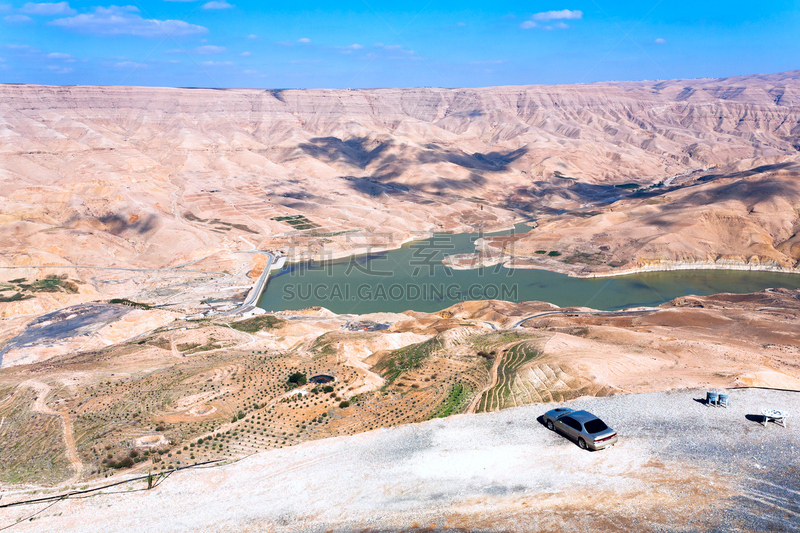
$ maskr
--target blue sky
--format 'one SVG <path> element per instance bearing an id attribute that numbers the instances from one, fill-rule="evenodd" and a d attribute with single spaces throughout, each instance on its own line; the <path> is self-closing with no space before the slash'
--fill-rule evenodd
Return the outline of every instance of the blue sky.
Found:
<path id="1" fill-rule="evenodd" d="M 337 88 L 437 86 L 448 87 L 574 83 L 615 80 L 716 77 L 800 69 L 800 2 L 780 0 L 770 2 L 642 0 L 638 1 L 580 0 L 517 2 L 498 0 L 492 2 L 432 0 L 393 1 L 363 0 L 284 2 L 225 0 L 174 1 L 152 0 L 113 4 L 92 0 L 73 0 L 51 3 L 0 0 L 0 83 L 178 86 L 186 87 Z"/>

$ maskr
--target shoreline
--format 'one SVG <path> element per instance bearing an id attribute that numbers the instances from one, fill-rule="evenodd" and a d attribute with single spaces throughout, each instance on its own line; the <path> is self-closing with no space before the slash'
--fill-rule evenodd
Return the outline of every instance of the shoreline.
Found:
<path id="1" fill-rule="evenodd" d="M 739 261 L 721 260 L 717 262 L 703 261 L 684 262 L 680 261 L 659 261 L 637 267 L 603 272 L 581 272 L 553 259 L 537 258 L 537 263 L 525 264 L 514 264 L 515 259 L 504 255 L 479 257 L 478 254 L 458 254 L 445 257 L 441 263 L 447 267 L 459 271 L 472 270 L 500 265 L 504 268 L 512 270 L 540 270 L 565 275 L 569 277 L 583 279 L 617 277 L 652 272 L 719 270 L 763 272 L 770 272 L 778 274 L 800 275 L 800 268 L 785 268 L 775 265 L 753 264 Z M 524 260 L 530 260 L 535 258 L 516 258 Z M 459 264 L 459 260 L 468 262 Z"/>
<path id="2" fill-rule="evenodd" d="M 656 272 L 692 271 L 709 270 L 748 271 L 757 272 L 770 272 L 779 274 L 796 275 L 800 275 L 800 269 L 787 269 L 780 267 L 760 265 L 754 265 L 739 262 L 726 264 L 721 264 L 706 262 L 683 263 L 679 262 L 663 262 L 665 263 L 654 265 L 649 265 L 641 267 L 614 272 L 602 273 L 568 275 L 579 278 L 601 278 L 633 275 L 641 273 Z"/>

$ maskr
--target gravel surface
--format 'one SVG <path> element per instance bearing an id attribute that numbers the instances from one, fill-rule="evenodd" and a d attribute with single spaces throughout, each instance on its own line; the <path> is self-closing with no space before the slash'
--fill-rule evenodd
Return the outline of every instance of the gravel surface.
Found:
<path id="1" fill-rule="evenodd" d="M 800 420 L 789 418 L 789 428 L 759 424 L 761 408 L 776 408 L 800 414 L 800 393 L 753 389 L 730 390 L 730 408 L 708 407 L 701 401 L 706 391 L 690 390 L 581 399 L 563 404 L 592 411 L 619 432 L 621 442 L 606 451 L 586 452 L 561 436 L 545 429 L 537 419 L 554 404 L 538 404 L 482 415 L 463 415 L 348 437 L 342 437 L 254 455 L 235 464 L 174 474 L 155 490 L 105 495 L 57 503 L 31 522 L 19 522 L 14 531 L 148 532 L 207 531 L 395 531 L 399 530 L 544 531 L 728 531 L 757 530 L 800 531 L 800 432 L 795 427 Z M 0 527 L 45 507 L 41 505 L 0 511 Z"/>

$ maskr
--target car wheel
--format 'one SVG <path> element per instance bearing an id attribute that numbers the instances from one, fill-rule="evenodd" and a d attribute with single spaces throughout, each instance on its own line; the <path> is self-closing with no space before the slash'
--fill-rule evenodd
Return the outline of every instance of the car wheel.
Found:
<path id="1" fill-rule="evenodd" d="M 584 439 L 580 438 L 578 441 L 578 444 L 581 449 L 587 449 L 587 445 Z"/>
<path id="2" fill-rule="evenodd" d="M 548 420 L 546 424 L 547 428 L 551 431 L 554 431 L 554 426 L 552 420 Z"/>

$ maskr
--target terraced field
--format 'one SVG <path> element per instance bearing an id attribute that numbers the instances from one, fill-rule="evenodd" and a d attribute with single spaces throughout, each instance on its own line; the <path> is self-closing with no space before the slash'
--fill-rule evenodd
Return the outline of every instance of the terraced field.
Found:
<path id="1" fill-rule="evenodd" d="M 518 374 L 522 366 L 541 355 L 541 351 L 533 341 L 522 341 L 512 346 L 499 356 L 499 361 L 497 365 L 497 376 L 495 384 L 483 393 L 477 408 L 477 412 L 488 412 L 516 406 L 522 403 L 529 403 L 531 402 L 517 402 L 518 391 L 524 387 L 520 382 Z"/>

